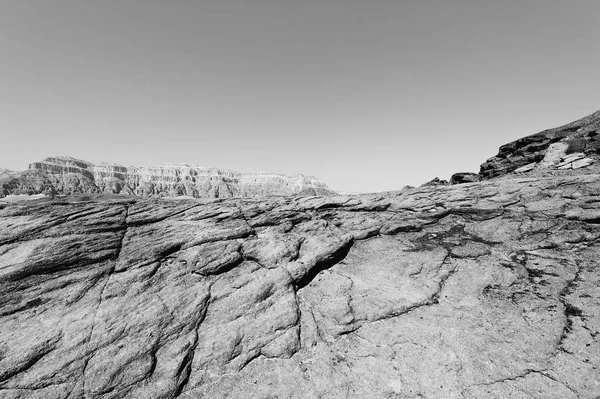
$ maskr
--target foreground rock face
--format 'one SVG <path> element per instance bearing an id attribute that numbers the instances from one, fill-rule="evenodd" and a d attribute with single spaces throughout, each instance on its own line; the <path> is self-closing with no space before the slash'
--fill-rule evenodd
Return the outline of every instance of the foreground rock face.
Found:
<path id="1" fill-rule="evenodd" d="M 88 193 L 123 194 L 141 196 L 181 196 L 217 198 L 304 195 L 334 195 L 335 193 L 315 178 L 302 175 L 290 176 L 268 173 L 243 173 L 191 165 L 164 165 L 152 167 L 129 167 L 113 164 L 97 164 L 69 157 L 51 157 L 39 162 L 32 163 L 29 170 L 21 173 L 0 173 L 0 195 L 19 194 L 65 194 Z"/>
<path id="2" fill-rule="evenodd" d="M 5 398 L 588 398 L 597 398 L 600 390 L 600 174 L 554 177 L 501 179 L 477 183 L 410 189 L 394 194 L 319 198 L 281 198 L 265 200 L 221 200 L 97 199 L 83 202 L 60 200 L 1 205 L 0 214 L 0 397 Z"/>
<path id="3" fill-rule="evenodd" d="M 535 168 L 544 169 L 576 169 L 588 166 L 597 161 L 600 153 L 600 110 L 588 116 L 563 126 L 546 130 L 501 146 L 497 155 L 489 159 L 481 165 L 479 174 L 485 179 L 501 176 L 512 172 L 523 173 L 531 171 Z"/>

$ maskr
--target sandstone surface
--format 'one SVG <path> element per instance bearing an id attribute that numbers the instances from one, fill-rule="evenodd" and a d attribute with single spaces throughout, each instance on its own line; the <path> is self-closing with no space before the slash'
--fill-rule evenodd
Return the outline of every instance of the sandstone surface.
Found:
<path id="1" fill-rule="evenodd" d="M 436 398 L 597 398 L 600 391 L 600 174 L 574 176 L 501 179 L 478 183 L 410 189 L 384 195 L 291 198 L 203 200 L 140 199 L 121 197 L 68 198 L 2 205 L 0 216 L 0 398 Z"/>
<path id="2" fill-rule="evenodd" d="M 68 195 L 82 193 L 122 194 L 140 196 L 180 196 L 217 198 L 304 195 L 334 195 L 335 193 L 315 178 L 302 175 L 289 176 L 271 173 L 242 173 L 193 165 L 168 164 L 150 167 L 125 166 L 113 164 L 97 164 L 69 157 L 53 157 L 30 164 L 29 170 L 20 173 L 0 174 L 0 195 L 19 194 L 64 194 Z"/>

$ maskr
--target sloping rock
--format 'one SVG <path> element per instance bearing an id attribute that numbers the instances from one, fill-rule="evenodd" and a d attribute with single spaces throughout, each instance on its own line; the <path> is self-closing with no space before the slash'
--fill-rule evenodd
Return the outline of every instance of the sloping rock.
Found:
<path id="1" fill-rule="evenodd" d="M 424 187 L 379 195 L 253 199 L 174 200 L 91 196 L 0 205 L 0 398 L 353 398 L 597 398 L 600 384 L 600 175 L 582 175 L 500 179 L 465 185 Z"/>
<path id="2" fill-rule="evenodd" d="M 537 163 L 534 162 L 521 167 L 520 167 L 515 170 L 514 169 L 514 173 L 520 174 L 521 173 L 525 173 L 531 171 L 536 167 Z"/>
<path id="3" fill-rule="evenodd" d="M 555 167 L 567 154 L 582 153 L 590 159 L 598 158 L 600 151 L 600 110 L 590 115 L 576 121 L 560 127 L 549 129 L 533 135 L 525 137 L 500 147 L 499 153 L 482 164 L 479 173 L 483 179 L 487 179 L 508 174 L 514 171 L 522 173 L 523 167 L 530 164 L 540 164 L 536 167 L 543 168 Z M 585 166 L 592 164 L 588 162 Z"/>
<path id="4" fill-rule="evenodd" d="M 447 185 L 449 184 L 447 180 L 443 180 L 438 177 L 436 177 L 431 180 L 427 182 L 422 184 L 421 187 L 436 186 L 442 186 Z"/>
<path id="5" fill-rule="evenodd" d="M 270 173 L 241 173 L 213 168 L 207 168 L 195 165 L 164 165 L 149 167 L 129 167 L 113 164 L 97 164 L 69 157 L 51 157 L 39 162 L 32 163 L 28 171 L 4 176 L 0 175 L 0 195 L 19 194 L 37 194 L 52 191 L 57 194 L 99 193 L 110 194 L 121 194 L 141 196 L 180 196 L 218 198 L 245 197 L 260 197 L 280 195 L 286 196 L 295 195 L 336 195 L 333 191 L 313 177 L 301 175 L 289 176 Z"/>
<path id="6" fill-rule="evenodd" d="M 558 170 L 559 169 L 577 169 L 589 166 L 593 164 L 595 160 L 588 158 L 581 158 L 583 159 L 579 159 L 572 161 L 563 161 L 561 164 L 557 165 Z"/>

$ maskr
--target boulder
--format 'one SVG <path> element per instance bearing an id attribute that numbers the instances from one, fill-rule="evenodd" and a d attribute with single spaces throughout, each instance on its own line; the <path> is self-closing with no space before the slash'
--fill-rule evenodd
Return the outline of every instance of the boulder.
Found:
<path id="1" fill-rule="evenodd" d="M 449 182 L 450 185 L 457 184 L 470 183 L 477 182 L 481 180 L 481 178 L 478 174 L 469 172 L 460 172 L 452 175 Z"/>

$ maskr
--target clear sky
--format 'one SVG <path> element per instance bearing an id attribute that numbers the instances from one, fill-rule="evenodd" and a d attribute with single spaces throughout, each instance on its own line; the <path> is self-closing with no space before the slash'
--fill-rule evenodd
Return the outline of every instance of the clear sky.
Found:
<path id="1" fill-rule="evenodd" d="M 506 142 L 572 121 L 600 109 L 600 0 L 522 0 L 518 1 L 454 0 L 153 0 L 52 1 L 0 0 L 0 167 L 22 171 L 31 162 L 55 155 L 68 155 L 96 162 L 105 161 L 131 165 L 150 165 L 171 162 L 197 164 L 240 171 L 262 171 L 314 175 L 334 189 L 355 192 L 401 189 L 405 184 L 418 185 L 437 176 L 446 179 L 456 171 L 479 171 L 479 165 Z"/>

